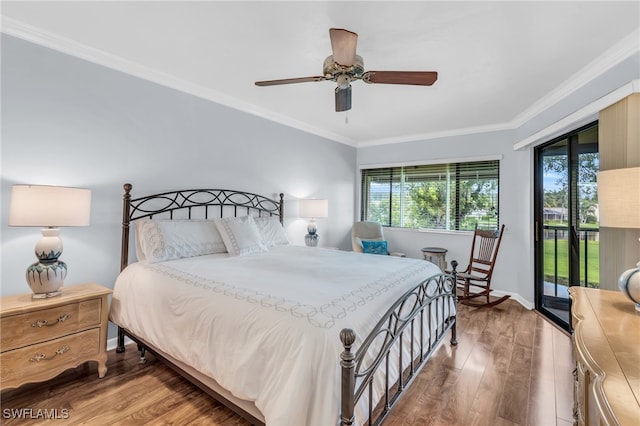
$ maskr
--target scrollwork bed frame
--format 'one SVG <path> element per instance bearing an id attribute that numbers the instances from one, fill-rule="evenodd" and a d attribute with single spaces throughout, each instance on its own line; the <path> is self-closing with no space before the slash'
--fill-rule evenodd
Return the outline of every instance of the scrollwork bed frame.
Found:
<path id="1" fill-rule="evenodd" d="M 447 332 L 451 332 L 450 344 L 457 345 L 455 312 L 444 319 L 441 325 L 435 327 L 435 335 L 431 334 L 431 313 L 446 315 L 445 305 L 456 300 L 455 291 L 455 260 L 452 274 L 441 273 L 428 278 L 408 291 L 391 306 L 355 352 L 356 331 L 346 328 L 342 330 L 339 337 L 345 350 L 340 354 L 341 374 L 341 411 L 339 420 L 341 425 L 355 425 L 355 408 L 366 391 L 368 395 L 368 425 L 380 425 L 397 401 L 444 338 Z M 136 219 L 158 217 L 173 219 L 179 211 L 185 219 L 222 217 L 226 215 L 251 214 L 259 216 L 278 216 L 282 224 L 284 217 L 283 193 L 279 194 L 279 200 L 241 191 L 217 189 L 200 189 L 172 191 L 131 199 L 132 185 L 127 183 L 124 187 L 122 225 L 121 270 L 127 267 L 129 257 L 130 223 Z M 124 328 L 118 326 L 118 344 L 116 352 L 121 353 L 125 351 L 125 336 L 137 343 L 143 363 L 146 349 L 170 365 L 177 372 L 211 396 L 255 425 L 265 424 L 263 420 L 246 409 L 230 395 L 215 389 L 185 368 L 164 356 L 162 351 L 154 347 Z M 374 376 L 380 371 L 382 365 L 385 385 L 383 398 L 374 404 L 372 398 Z M 390 384 L 391 352 L 394 348 L 398 349 L 397 374 L 399 378 Z M 409 350 L 411 362 L 403 362 L 404 344 Z M 425 321 L 430 329 L 424 333 Z M 376 352 L 367 354 L 374 347 Z"/>

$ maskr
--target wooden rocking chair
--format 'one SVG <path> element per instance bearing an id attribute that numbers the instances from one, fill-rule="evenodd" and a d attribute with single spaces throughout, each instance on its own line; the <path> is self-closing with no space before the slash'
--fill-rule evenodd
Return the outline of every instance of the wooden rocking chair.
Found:
<path id="1" fill-rule="evenodd" d="M 504 225 L 502 225 L 499 230 L 480 230 L 476 228 L 474 232 L 469 263 L 466 270 L 457 273 L 458 287 L 458 301 L 466 305 L 477 307 L 489 307 L 494 306 L 507 300 L 510 296 L 506 295 L 496 299 L 491 299 L 489 294 L 493 291 L 490 287 L 492 274 L 500 245 L 504 229 Z M 485 302 L 476 299 L 481 297 L 487 298 Z M 470 291 L 472 286 L 475 291 Z"/>

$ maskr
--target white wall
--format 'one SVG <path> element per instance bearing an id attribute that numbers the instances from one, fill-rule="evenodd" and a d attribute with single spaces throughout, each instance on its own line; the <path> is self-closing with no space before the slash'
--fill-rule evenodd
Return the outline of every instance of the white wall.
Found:
<path id="1" fill-rule="evenodd" d="M 502 156 L 500 171 L 500 222 L 507 226 L 494 273 L 492 286 L 498 292 L 510 293 L 526 307 L 535 306 L 534 280 L 533 183 L 533 147 L 596 119 L 597 113 L 587 116 L 578 114 L 575 122 L 566 122 L 567 118 L 579 112 L 630 82 L 640 78 L 640 53 L 636 53 L 605 71 L 597 77 L 566 93 L 550 106 L 542 110 L 512 130 L 508 130 L 447 137 L 388 145 L 364 147 L 359 148 L 357 162 L 359 167 L 370 165 L 422 161 L 467 159 L 476 156 Z M 448 248 L 447 261 L 454 259 L 458 260 L 462 269 L 467 266 L 471 241 L 471 233 L 424 232 L 400 229 L 389 229 L 384 231 L 392 250 L 404 252 L 410 257 L 421 258 L 420 247 L 436 246 Z M 534 140 L 531 145 L 519 150 L 514 150 L 514 144 L 548 129 L 554 129 L 539 140 Z M 356 206 L 355 220 L 359 220 L 359 206 Z M 359 191 L 359 184 L 356 188 L 356 198 Z M 562 128 L 556 123 L 564 123 Z"/>
<path id="2" fill-rule="evenodd" d="M 527 260 L 532 254 L 527 245 L 529 228 L 527 210 L 531 198 L 528 185 L 530 156 L 527 151 L 513 151 L 514 131 L 502 131 L 395 144 L 368 147 L 358 149 L 358 163 L 360 167 L 373 164 L 408 162 L 430 162 L 435 160 L 452 161 L 489 157 L 500 158 L 500 222 L 506 225 L 496 267 L 494 272 L 493 285 L 499 290 L 521 296 L 521 301 L 529 306 L 533 306 L 533 285 L 521 288 L 518 283 L 524 280 L 532 281 L 533 271 Z M 449 251 L 446 256 L 448 262 L 455 259 L 459 262 L 459 269 L 464 269 L 468 262 L 472 236 L 471 232 L 416 231 L 390 228 L 385 230 L 385 235 L 389 242 L 391 250 L 404 252 L 408 257 L 422 258 L 421 248 L 428 246 L 444 247 Z"/>
<path id="3" fill-rule="evenodd" d="M 328 198 L 330 218 L 318 220 L 321 245 L 349 248 L 353 213 L 356 149 L 293 129 L 8 36 L 2 35 L 1 249 L 1 295 L 29 292 L 24 276 L 27 266 L 35 261 L 33 250 L 40 234 L 38 228 L 16 228 L 7 226 L 10 190 L 13 184 L 41 184 L 83 187 L 93 190 L 91 226 L 84 228 L 64 228 L 61 233 L 64 245 L 62 258 L 69 266 L 66 284 L 94 281 L 111 288 L 119 271 L 122 184 L 133 183 L 134 195 L 198 187 L 238 189 L 275 197 L 280 192 L 285 193 L 285 224 L 291 242 L 302 245 L 307 223 L 286 213 L 296 213 L 297 203 L 290 200 L 305 197 Z"/>
<path id="4" fill-rule="evenodd" d="M 119 269 L 120 231 L 122 183 L 132 182 L 136 194 L 189 187 L 225 187 L 273 195 L 283 191 L 288 200 L 306 197 L 329 198 L 329 218 L 317 221 L 324 245 L 350 249 L 350 226 L 357 217 L 358 165 L 496 155 L 501 156 L 500 220 L 508 226 L 495 272 L 494 287 L 515 294 L 524 305 L 533 306 L 532 147 L 514 152 L 513 145 L 632 80 L 640 77 L 638 53 L 567 95 L 515 129 L 365 148 L 355 149 L 130 76 L 2 34 L 1 234 L 1 295 L 28 292 L 23 270 L 34 261 L 33 248 L 40 234 L 36 229 L 7 227 L 7 217 L 10 188 L 15 182 L 86 187 L 93 191 L 92 222 L 89 228 L 67 228 L 62 231 L 65 248 L 63 258 L 69 265 L 68 284 L 94 280 L 111 288 Z M 471 235 L 399 230 L 386 231 L 392 248 L 419 259 L 421 247 L 431 245 L 449 248 L 448 260 L 457 259 L 465 267 Z M 292 243 L 303 244 L 306 222 L 289 216 L 285 224 Z M 295 201 L 286 203 L 288 211 L 296 211 Z"/>

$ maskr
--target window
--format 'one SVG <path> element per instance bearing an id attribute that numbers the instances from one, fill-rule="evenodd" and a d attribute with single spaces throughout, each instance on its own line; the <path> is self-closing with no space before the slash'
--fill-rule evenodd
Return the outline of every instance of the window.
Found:
<path id="1" fill-rule="evenodd" d="M 497 227 L 499 207 L 499 160 L 411 166 L 393 167 L 362 170 L 362 190 L 361 220 L 378 222 L 385 226 L 448 230 L 473 230 L 476 224 L 480 227 Z"/>

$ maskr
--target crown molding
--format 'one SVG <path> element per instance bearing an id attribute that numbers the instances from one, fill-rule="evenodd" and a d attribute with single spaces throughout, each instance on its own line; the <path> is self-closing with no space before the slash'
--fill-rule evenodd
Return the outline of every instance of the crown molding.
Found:
<path id="1" fill-rule="evenodd" d="M 607 94 L 547 127 L 520 141 L 513 146 L 513 150 L 520 150 L 560 135 L 568 130 L 588 123 L 598 118 L 598 112 L 634 93 L 640 93 L 640 80 L 636 79 Z"/>
<path id="2" fill-rule="evenodd" d="M 357 147 L 373 146 L 423 140 L 430 140 L 439 138 L 517 129 L 540 114 L 631 56 L 640 52 L 640 28 L 636 30 L 623 39 L 551 92 L 546 95 L 510 122 L 431 133 L 408 135 L 360 142 Z M 566 122 L 573 117 L 576 121 L 586 118 L 585 112 L 591 110 L 588 106 L 560 121 Z M 544 136 L 533 138 L 536 134 L 514 145 L 514 149 L 520 149 L 531 142 Z M 626 89 L 622 88 L 614 97 L 625 93 L 630 94 L 629 88 L 636 87 L 627 85 Z M 601 98 L 606 102 L 614 98 L 610 96 Z M 622 97 L 612 102 L 617 102 Z M 602 105 L 601 101 L 596 105 Z"/>
<path id="3" fill-rule="evenodd" d="M 358 143 L 352 139 L 273 112 L 242 100 L 157 70 L 92 47 L 83 44 L 57 34 L 49 32 L 14 19 L 2 16 L 1 32 L 14 37 L 78 58 L 173 89 L 195 96 L 290 127 L 334 141 L 355 147 Z"/>
<path id="4" fill-rule="evenodd" d="M 543 97 L 529 108 L 515 118 L 511 123 L 514 128 L 518 128 L 552 106 L 605 73 L 623 61 L 640 51 L 640 29 L 637 29 L 624 38 L 586 66 L 572 76 L 554 90 Z"/>
<path id="5" fill-rule="evenodd" d="M 364 141 L 360 141 L 304 123 L 222 93 L 120 57 L 10 18 L 2 15 L 1 32 L 30 42 L 167 87 L 201 98 L 330 140 L 354 147 L 364 147 L 408 142 L 516 129 L 626 59 L 640 51 L 640 28 L 634 31 L 551 92 L 509 122 L 429 133 L 407 135 Z M 531 143 L 535 134 L 514 145 L 514 149 L 519 149 Z M 576 115 L 576 112 L 563 120 Z"/>
<path id="6" fill-rule="evenodd" d="M 479 126 L 434 132 L 428 133 L 408 135 L 403 135 L 395 137 L 376 139 L 358 143 L 357 147 L 366 147 L 383 145 L 419 141 L 432 140 L 440 138 L 460 136 L 482 133 L 495 132 L 506 130 L 512 130 L 513 128 L 512 123 L 502 123 L 483 126 Z"/>

